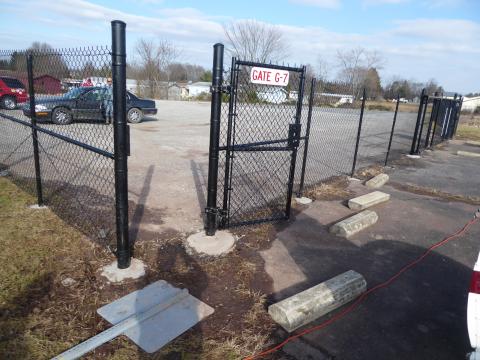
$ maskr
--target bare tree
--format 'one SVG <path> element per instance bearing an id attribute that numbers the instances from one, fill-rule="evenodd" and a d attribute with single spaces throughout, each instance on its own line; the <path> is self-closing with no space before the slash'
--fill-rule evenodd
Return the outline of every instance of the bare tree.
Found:
<path id="1" fill-rule="evenodd" d="M 139 58 L 139 64 L 141 68 L 141 73 L 143 78 L 148 81 L 151 97 L 155 97 L 155 86 L 162 78 L 166 78 L 167 83 L 167 87 L 170 79 L 170 72 L 169 67 L 179 56 L 179 51 L 174 44 L 166 40 L 160 40 L 159 42 L 155 42 L 152 40 L 139 39 L 136 45 L 136 52 Z"/>
<path id="2" fill-rule="evenodd" d="M 329 76 L 330 65 L 325 59 L 320 56 L 318 56 L 317 61 L 316 72 L 316 76 L 318 80 L 326 82 Z"/>
<path id="3" fill-rule="evenodd" d="M 337 50 L 337 57 L 340 69 L 340 79 L 345 82 L 348 83 L 351 89 L 352 95 L 358 97 L 368 74 L 370 69 L 380 69 L 383 65 L 383 60 L 377 51 L 369 51 L 361 47 L 359 47 L 349 50 Z"/>
<path id="4" fill-rule="evenodd" d="M 281 30 L 277 27 L 254 20 L 243 20 L 241 21 L 236 21 L 224 26 L 224 30 L 228 44 L 227 49 L 233 55 L 243 60 L 264 62 L 271 61 L 280 61 L 286 58 L 287 52 L 287 47 Z"/>

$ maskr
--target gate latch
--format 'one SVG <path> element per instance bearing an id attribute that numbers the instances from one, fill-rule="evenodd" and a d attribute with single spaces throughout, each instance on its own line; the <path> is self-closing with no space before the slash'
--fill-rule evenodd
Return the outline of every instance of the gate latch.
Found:
<path id="1" fill-rule="evenodd" d="M 288 147 L 292 148 L 296 148 L 299 146 L 301 129 L 301 124 L 289 124 L 288 146 Z"/>

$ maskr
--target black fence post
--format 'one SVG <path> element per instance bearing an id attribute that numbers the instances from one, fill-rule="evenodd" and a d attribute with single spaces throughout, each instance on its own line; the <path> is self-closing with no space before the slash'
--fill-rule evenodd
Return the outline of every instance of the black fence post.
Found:
<path id="1" fill-rule="evenodd" d="M 130 267 L 131 255 L 131 249 L 129 240 L 128 207 L 128 155 L 129 151 L 128 146 L 128 127 L 126 121 L 126 35 L 125 33 L 126 25 L 123 21 L 115 20 L 111 22 L 112 32 L 112 72 L 113 88 L 112 92 L 113 98 L 114 134 L 114 152 L 115 174 L 116 221 L 117 243 L 117 248 L 116 252 L 118 268 L 123 269 Z"/>
<path id="2" fill-rule="evenodd" d="M 428 148 L 430 143 L 430 137 L 434 120 L 436 118 L 436 114 L 438 111 L 438 92 L 435 92 L 432 104 L 432 108 L 430 116 L 429 124 L 428 126 L 427 133 L 424 146 L 426 148 Z"/>
<path id="3" fill-rule="evenodd" d="M 449 139 L 453 138 L 453 136 L 455 129 L 455 124 L 457 120 L 458 104 L 459 102 L 457 98 L 459 94 L 455 93 L 454 96 L 452 103 L 452 111 L 450 117 L 449 125 L 448 134 L 447 138 Z"/>
<path id="4" fill-rule="evenodd" d="M 360 140 L 362 125 L 364 112 L 366 97 L 366 90 L 364 87 L 363 92 L 362 103 L 359 121 L 356 143 L 354 155 L 352 168 L 351 175 L 353 178 L 356 168 L 357 159 L 358 153 Z"/>
<path id="5" fill-rule="evenodd" d="M 206 213 L 206 236 L 214 236 L 217 229 L 218 218 L 217 197 L 218 175 L 219 149 L 219 143 L 220 129 L 223 75 L 223 65 L 224 45 L 220 43 L 214 44 L 211 94 L 212 92 L 211 105 L 210 130 L 209 159 L 208 176 L 207 204 Z"/>
<path id="6" fill-rule="evenodd" d="M 297 144 L 293 146 L 291 156 L 290 171 L 289 176 L 286 208 L 285 211 L 286 219 L 289 219 L 291 214 L 291 202 L 293 193 L 293 189 L 295 174 L 298 144 L 300 142 L 297 140 L 292 141 Z M 295 138 L 299 139 L 301 132 L 301 114 L 303 106 L 303 100 L 305 84 L 305 78 L 306 68 L 307 67 L 303 66 L 301 71 L 299 89 L 296 110 L 295 121 L 294 128 L 296 129 L 296 133 Z"/>
<path id="7" fill-rule="evenodd" d="M 298 197 L 301 197 L 303 193 L 305 176 L 306 167 L 308 152 L 309 141 L 311 122 L 312 116 L 313 102 L 315 94 L 316 79 L 312 77 L 311 84 L 309 102 L 308 107 L 307 124 L 305 137 L 304 144 L 304 152 L 303 154 L 302 165 L 300 183 L 299 188 L 297 194 Z"/>
<path id="8" fill-rule="evenodd" d="M 38 136 L 36 127 L 37 127 L 36 115 L 35 106 L 35 97 L 33 67 L 33 56 L 30 52 L 27 56 L 27 70 L 29 93 L 29 101 L 30 111 L 31 125 L 33 145 L 34 165 L 35 169 L 36 185 L 37 198 L 38 206 L 42 206 L 44 205 L 42 184 L 39 154 Z"/>
<path id="9" fill-rule="evenodd" d="M 412 155 L 416 154 L 417 143 L 418 139 L 418 134 L 422 115 L 423 111 L 423 103 L 426 90 L 424 88 L 421 93 L 419 106 L 415 128 L 411 146 L 410 155 Z"/>
<path id="10" fill-rule="evenodd" d="M 459 122 L 461 114 L 461 110 L 463 103 L 463 96 L 461 96 L 459 101 L 457 113 L 457 117 L 456 119 L 454 128 L 452 136 L 456 135 L 457 129 Z"/>
<path id="11" fill-rule="evenodd" d="M 389 156 L 395 129 L 396 122 L 398 111 L 400 100 L 400 94 L 397 95 L 397 100 L 396 104 L 395 111 L 392 124 L 391 132 L 389 140 L 388 147 L 385 160 L 384 166 L 387 166 Z"/>
<path id="12" fill-rule="evenodd" d="M 429 97 L 428 94 L 424 95 L 424 103 L 421 122 L 420 127 L 417 144 L 416 145 L 416 153 L 417 155 L 420 151 L 420 146 L 423 132 L 425 121 L 426 111 L 428 107 L 428 105 Z"/>
<path id="13" fill-rule="evenodd" d="M 441 94 L 438 103 L 438 109 L 435 115 L 435 121 L 433 126 L 432 135 L 430 142 L 430 147 L 432 147 L 434 143 L 434 139 L 437 131 L 438 122 L 439 120 L 439 116 L 443 116 L 443 104 L 444 106 L 443 99 L 443 94 Z"/>

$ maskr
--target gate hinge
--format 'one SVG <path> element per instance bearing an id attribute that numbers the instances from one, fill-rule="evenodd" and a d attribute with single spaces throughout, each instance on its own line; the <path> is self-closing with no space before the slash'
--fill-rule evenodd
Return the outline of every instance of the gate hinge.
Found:
<path id="1" fill-rule="evenodd" d="M 300 142 L 301 124 L 289 124 L 289 128 L 288 145 L 291 148 L 296 148 L 298 147 Z"/>
<path id="2" fill-rule="evenodd" d="M 226 93 L 230 94 L 231 90 L 231 85 L 222 85 L 220 86 L 211 86 L 210 88 L 210 92 L 213 93 L 219 92 L 222 93 Z"/>

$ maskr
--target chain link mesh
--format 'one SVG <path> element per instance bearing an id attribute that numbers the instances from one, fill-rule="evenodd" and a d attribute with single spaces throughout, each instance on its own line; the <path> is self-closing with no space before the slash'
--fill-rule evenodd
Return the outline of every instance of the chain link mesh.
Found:
<path id="1" fill-rule="evenodd" d="M 35 192 L 35 172 L 32 139 L 31 115 L 35 111 L 37 122 L 37 133 L 41 179 L 45 204 L 69 223 L 77 227 L 92 239 L 114 250 L 115 238 L 114 164 L 113 159 L 113 126 L 106 121 L 113 110 L 113 99 L 110 95 L 108 81 L 111 76 L 111 53 L 108 47 L 66 49 L 37 48 L 26 51 L 0 51 L 0 80 L 15 87 L 9 87 L 10 94 L 3 91 L 0 103 L 0 167 L 7 170 L 15 182 L 31 192 Z M 27 64 L 27 53 L 32 55 L 35 109 L 30 109 Z"/>
<path id="2" fill-rule="evenodd" d="M 302 69 L 289 68 L 289 81 L 287 86 L 277 86 L 252 83 L 249 76 L 255 64 L 237 62 L 233 72 L 226 72 L 225 80 L 232 86 L 231 91 L 234 95 L 234 102 L 229 112 L 229 96 L 225 96 L 222 112 L 220 139 L 219 184 L 219 203 L 228 213 L 228 225 L 232 226 L 278 219 L 283 219 L 287 216 L 286 212 L 293 148 L 289 146 L 289 133 L 290 125 L 295 123 L 302 76 Z M 258 64 L 266 69 L 270 67 L 265 64 Z M 231 125 L 229 129 L 229 117 Z"/>

